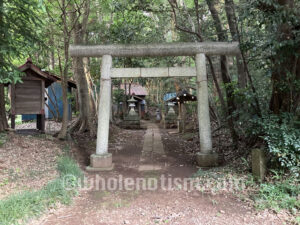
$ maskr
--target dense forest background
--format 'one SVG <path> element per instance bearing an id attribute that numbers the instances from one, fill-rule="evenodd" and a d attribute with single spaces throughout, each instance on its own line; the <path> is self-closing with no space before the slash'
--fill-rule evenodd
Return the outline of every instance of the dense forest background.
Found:
<path id="1" fill-rule="evenodd" d="M 236 41 L 240 43 L 241 54 L 234 58 L 225 56 L 215 57 L 207 57 L 211 112 L 218 127 L 226 129 L 232 140 L 232 149 L 236 149 L 237 154 L 246 154 L 252 146 L 265 146 L 274 165 L 299 176 L 300 160 L 300 133 L 299 129 L 300 111 L 300 2 L 296 0 L 160 0 L 153 1 L 145 0 L 0 0 L 0 130 L 8 128 L 5 106 L 5 84 L 9 82 L 18 82 L 21 76 L 16 69 L 29 57 L 42 68 L 60 76 L 62 80 L 65 107 L 61 130 L 58 136 L 62 139 L 66 137 L 67 132 L 90 132 L 91 137 L 95 135 L 95 120 L 97 113 L 98 90 L 100 77 L 100 58 L 70 58 L 68 51 L 70 44 L 111 44 L 181 42 L 225 41 Z M 195 79 L 166 78 L 160 79 L 138 80 L 149 89 L 151 103 L 160 105 L 162 97 L 165 93 L 195 87 Z M 195 65 L 193 57 L 171 57 L 167 58 L 114 58 L 114 67 L 191 66 Z M 77 81 L 78 88 L 79 116 L 72 126 L 68 128 L 67 99 L 67 80 L 71 78 Z M 121 82 L 138 82 L 134 80 L 115 80 L 114 84 L 117 88 Z M 114 97 L 119 98 L 123 94 L 117 91 Z"/>

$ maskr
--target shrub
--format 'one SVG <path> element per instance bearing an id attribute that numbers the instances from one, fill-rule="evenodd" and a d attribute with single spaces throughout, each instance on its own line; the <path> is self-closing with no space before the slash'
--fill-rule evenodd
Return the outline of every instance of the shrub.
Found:
<path id="1" fill-rule="evenodd" d="M 262 117 L 262 119 L 257 119 L 254 123 L 256 126 L 254 133 L 263 135 L 261 136 L 267 145 L 267 149 L 271 159 L 271 162 L 278 167 L 288 170 L 294 175 L 298 177 L 300 173 L 300 129 L 297 128 L 295 124 L 295 120 L 293 116 L 289 114 L 283 114 L 279 116 L 273 114 Z"/>

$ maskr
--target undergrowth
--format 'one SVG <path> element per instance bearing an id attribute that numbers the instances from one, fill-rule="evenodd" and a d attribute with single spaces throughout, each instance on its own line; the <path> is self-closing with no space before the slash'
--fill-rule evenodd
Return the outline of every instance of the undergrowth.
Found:
<path id="1" fill-rule="evenodd" d="M 211 185 L 209 191 L 215 194 L 224 192 L 229 192 L 245 200 L 252 202 L 257 210 L 269 209 L 278 212 L 282 210 L 286 210 L 290 212 L 293 222 L 293 223 L 300 224 L 300 180 L 299 176 L 292 176 L 291 174 L 287 174 L 282 171 L 275 170 L 271 170 L 265 182 L 258 182 L 249 172 L 241 170 L 238 172 L 236 168 L 226 167 L 222 167 L 218 168 L 214 168 L 207 170 L 199 169 L 193 176 L 193 178 L 203 178 L 207 184 L 208 179 Z M 232 186 L 227 184 L 235 183 L 237 180 L 240 188 L 239 190 L 235 187 L 234 191 L 227 188 Z M 200 185 L 203 185 L 200 180 Z"/>
<path id="2" fill-rule="evenodd" d="M 68 179 L 68 187 L 75 187 L 78 183 L 78 179 L 82 177 L 82 173 L 76 162 L 67 155 L 62 155 L 58 160 L 58 166 L 57 166 L 60 176 L 54 180 L 49 182 L 45 187 L 39 190 L 33 191 L 26 191 L 10 196 L 7 198 L 0 201 L 0 225 L 18 224 L 22 223 L 27 220 L 31 218 L 39 216 L 43 212 L 48 209 L 55 206 L 58 202 L 65 204 L 70 204 L 73 196 L 77 194 L 76 188 L 66 189 L 65 176 L 72 177 L 72 179 Z"/>
<path id="3" fill-rule="evenodd" d="M 299 178 L 291 177 L 287 178 L 280 175 L 276 175 L 271 177 L 269 181 L 265 183 L 260 183 L 258 191 L 254 196 L 255 204 L 258 209 L 264 209 L 268 208 L 277 211 L 284 209 L 288 210 L 295 215 L 297 215 L 300 209 L 300 188 L 299 184 L 300 182 Z"/>

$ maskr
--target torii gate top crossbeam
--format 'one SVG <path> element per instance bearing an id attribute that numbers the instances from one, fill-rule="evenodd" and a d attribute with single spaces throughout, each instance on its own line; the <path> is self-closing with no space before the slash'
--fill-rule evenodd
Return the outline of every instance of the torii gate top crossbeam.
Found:
<path id="1" fill-rule="evenodd" d="M 101 57 L 104 55 L 108 55 L 120 57 L 148 57 L 171 56 L 192 56 L 201 53 L 208 55 L 236 55 L 240 53 L 239 46 L 238 42 L 189 42 L 185 43 L 176 43 L 154 44 L 144 44 L 112 45 L 99 45 L 89 46 L 71 45 L 69 51 L 71 56 L 76 57 Z"/>

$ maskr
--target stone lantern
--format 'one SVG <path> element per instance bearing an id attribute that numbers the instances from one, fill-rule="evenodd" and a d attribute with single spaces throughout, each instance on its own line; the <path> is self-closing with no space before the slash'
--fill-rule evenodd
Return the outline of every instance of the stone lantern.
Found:
<path id="1" fill-rule="evenodd" d="M 173 102 L 169 102 L 168 105 L 168 115 L 175 115 L 176 114 L 174 108 L 175 104 Z"/>
<path id="2" fill-rule="evenodd" d="M 137 100 L 136 100 L 132 97 L 130 97 L 132 98 L 127 101 L 129 104 L 130 111 L 129 109 L 128 117 L 129 116 L 137 116 L 137 114 L 135 110 Z"/>
<path id="3" fill-rule="evenodd" d="M 174 109 L 175 104 L 172 102 L 168 102 L 167 107 L 168 105 L 168 111 L 165 117 L 164 124 L 164 128 L 171 128 L 176 127 L 177 120 L 177 116 Z"/>
<path id="4" fill-rule="evenodd" d="M 122 126 L 123 128 L 132 129 L 139 129 L 140 127 L 140 118 L 137 112 L 135 111 L 137 100 L 135 100 L 132 96 L 131 99 L 128 100 L 129 111 L 127 115 L 127 116 L 124 117 L 124 122 L 123 120 Z"/>

